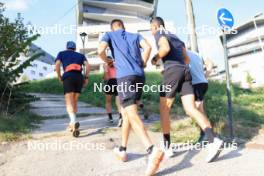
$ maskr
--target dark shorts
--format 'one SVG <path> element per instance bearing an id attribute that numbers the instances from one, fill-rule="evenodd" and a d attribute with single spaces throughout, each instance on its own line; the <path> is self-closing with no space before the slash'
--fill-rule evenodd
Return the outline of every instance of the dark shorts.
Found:
<path id="1" fill-rule="evenodd" d="M 63 80 L 64 94 L 69 93 L 81 93 L 82 87 L 83 87 L 83 83 L 84 79 L 82 74 L 81 73 L 79 74 L 75 74 L 67 77 Z"/>
<path id="2" fill-rule="evenodd" d="M 178 92 L 182 96 L 188 95 L 190 94 L 194 94 L 192 84 L 191 82 L 192 80 L 189 68 L 187 66 L 183 65 L 174 65 L 167 67 L 164 71 L 162 85 L 162 87 L 166 87 L 166 89 L 161 89 L 160 93 L 160 97 L 174 98 Z M 168 89 L 169 87 L 170 91 Z"/>
<path id="3" fill-rule="evenodd" d="M 108 95 L 118 96 L 117 89 L 117 79 L 111 79 L 107 81 L 105 81 L 105 86 L 107 86 L 105 90 L 105 94 Z"/>
<path id="4" fill-rule="evenodd" d="M 195 96 L 195 101 L 203 101 L 204 99 L 204 97 L 208 89 L 208 83 L 199 83 L 201 84 L 197 84 L 193 85 L 194 92 Z"/>
<path id="5" fill-rule="evenodd" d="M 145 79 L 144 77 L 136 76 L 126 76 L 128 77 L 118 78 L 117 81 L 119 87 L 118 90 L 118 95 L 120 99 L 121 104 L 124 108 L 131 105 L 137 104 L 137 103 L 141 98 L 143 90 L 144 82 L 145 84 Z"/>

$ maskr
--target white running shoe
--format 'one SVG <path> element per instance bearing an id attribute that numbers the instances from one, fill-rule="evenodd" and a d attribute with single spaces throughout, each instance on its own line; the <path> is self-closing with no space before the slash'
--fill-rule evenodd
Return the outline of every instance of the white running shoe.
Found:
<path id="1" fill-rule="evenodd" d="M 164 149 L 164 154 L 166 155 L 164 155 L 166 159 L 171 158 L 175 155 L 175 153 L 171 147 L 168 149 Z"/>
<path id="2" fill-rule="evenodd" d="M 208 154 L 206 158 L 206 162 L 208 162 L 209 163 L 214 161 L 219 155 L 222 149 L 223 143 L 224 143 L 223 140 L 220 139 L 216 137 L 215 136 L 214 141 L 213 143 L 209 143 L 207 146 Z"/>
<path id="3" fill-rule="evenodd" d="M 108 117 L 108 122 L 112 124 L 113 124 L 114 120 L 113 119 L 109 119 Z"/>
<path id="4" fill-rule="evenodd" d="M 118 160 L 125 162 L 128 161 L 128 157 L 126 151 L 121 151 L 120 152 L 119 147 L 115 147 L 113 151 L 114 151 L 114 153 Z"/>
<path id="5" fill-rule="evenodd" d="M 156 148 L 158 147 L 153 147 L 152 153 L 149 155 L 147 168 L 145 174 L 147 176 L 151 176 L 155 174 L 156 174 L 156 173 L 159 168 L 160 164 L 164 157 L 164 152 L 160 149 Z"/>
<path id="6" fill-rule="evenodd" d="M 123 123 L 123 119 L 121 117 L 118 121 L 118 123 L 117 127 L 121 128 Z"/>

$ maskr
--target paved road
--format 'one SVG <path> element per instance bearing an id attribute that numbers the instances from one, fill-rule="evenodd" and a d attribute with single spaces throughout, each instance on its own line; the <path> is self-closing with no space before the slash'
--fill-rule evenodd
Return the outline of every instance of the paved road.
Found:
<path id="1" fill-rule="evenodd" d="M 123 163 L 117 161 L 113 155 L 112 150 L 114 146 L 120 143 L 120 129 L 108 124 L 104 115 L 101 113 L 91 113 L 91 115 L 80 118 L 82 129 L 80 138 L 72 138 L 72 136 L 64 131 L 68 119 L 49 119 L 45 120 L 41 127 L 32 134 L 32 139 L 5 146 L 5 150 L 0 150 L 0 176 L 61 176 L 129 176 L 139 176 L 143 175 L 146 164 L 146 160 L 145 153 L 140 142 L 132 132 L 128 147 L 129 155 L 129 162 Z M 228 149 L 224 150 L 216 162 L 209 164 L 205 163 L 204 160 L 206 153 L 205 149 L 199 151 L 195 150 L 178 151 L 175 157 L 170 159 L 165 159 L 162 164 L 160 171 L 157 175 L 194 176 L 264 176 L 264 150 L 240 148 L 234 150 Z M 52 100 L 58 102 L 59 98 L 62 102 L 61 95 L 55 98 L 50 95 L 37 95 L 42 96 L 42 100 L 33 105 L 35 109 L 40 108 L 39 112 L 43 112 L 39 106 L 37 104 Z M 162 136 L 158 133 L 150 133 L 154 143 L 158 144 Z M 80 102 L 84 108 L 87 107 L 94 108 L 89 105 Z M 54 108 L 49 108 L 49 114 L 56 114 L 50 111 Z M 64 104 L 56 103 L 59 107 Z M 51 105 L 46 103 L 47 107 Z M 61 113 L 62 116 L 66 114 Z"/>

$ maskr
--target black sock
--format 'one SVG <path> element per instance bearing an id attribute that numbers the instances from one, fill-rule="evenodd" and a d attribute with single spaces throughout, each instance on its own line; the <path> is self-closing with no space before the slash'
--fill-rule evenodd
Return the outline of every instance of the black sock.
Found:
<path id="1" fill-rule="evenodd" d="M 206 128 L 204 131 L 205 135 L 207 136 L 208 140 L 209 143 L 213 143 L 214 139 L 215 136 L 213 131 L 212 128 Z"/>
<path id="2" fill-rule="evenodd" d="M 112 117 L 112 113 L 108 113 L 109 120 L 110 120 L 114 119 Z"/>
<path id="3" fill-rule="evenodd" d="M 200 134 L 200 136 L 203 136 L 201 137 L 205 136 L 205 132 L 201 129 Z"/>
<path id="4" fill-rule="evenodd" d="M 147 153 L 150 154 L 152 153 L 154 145 L 152 145 L 147 149 Z"/>
<path id="5" fill-rule="evenodd" d="M 169 149 L 170 143 L 171 145 L 170 134 L 163 134 L 164 145 L 166 149 Z"/>
<path id="6" fill-rule="evenodd" d="M 119 149 L 119 151 L 126 151 L 127 148 L 122 146 L 120 146 Z"/>
<path id="7" fill-rule="evenodd" d="M 122 119 L 122 115 L 123 114 L 119 113 L 119 119 Z"/>

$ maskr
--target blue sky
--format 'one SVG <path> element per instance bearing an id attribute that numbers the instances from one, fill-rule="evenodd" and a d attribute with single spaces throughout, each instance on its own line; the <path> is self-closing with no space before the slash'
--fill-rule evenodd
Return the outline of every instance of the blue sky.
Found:
<path id="1" fill-rule="evenodd" d="M 78 0 L 0 0 L 8 5 L 5 14 L 12 19 L 15 17 L 18 12 L 21 12 L 24 18 L 26 23 L 30 21 L 32 25 L 39 27 L 49 26 L 54 28 L 54 24 L 58 24 L 65 26 L 75 25 L 75 9 L 73 8 L 77 1 Z M 216 16 L 218 9 L 224 7 L 232 11 L 235 19 L 235 25 L 240 24 L 250 19 L 256 14 L 260 12 L 264 12 L 264 7 L 263 0 L 214 0 L 193 0 L 194 9 L 196 20 L 196 25 L 199 26 L 206 25 L 214 27 L 218 27 Z M 182 27 L 186 26 L 186 15 L 185 11 L 184 0 L 159 0 L 158 15 L 163 17 L 166 20 L 173 21 L 176 27 Z M 75 40 L 75 33 L 73 32 L 72 34 L 42 35 L 35 43 L 55 56 L 60 50 L 64 49 L 66 41 L 71 40 Z M 180 38 L 186 41 L 187 35 L 183 34 L 179 34 Z M 65 15 L 68 10 L 69 12 L 65 17 Z M 205 36 L 199 36 L 200 38 Z"/>

